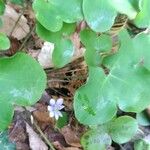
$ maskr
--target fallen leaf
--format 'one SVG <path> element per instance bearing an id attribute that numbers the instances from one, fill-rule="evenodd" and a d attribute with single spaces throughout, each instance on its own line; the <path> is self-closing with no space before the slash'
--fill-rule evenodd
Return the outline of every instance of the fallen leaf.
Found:
<path id="1" fill-rule="evenodd" d="M 15 112 L 14 118 L 14 122 L 15 122 L 11 129 L 10 128 L 9 138 L 11 141 L 12 142 L 16 143 L 16 149 L 19 150 L 28 150 L 30 149 L 27 142 L 28 137 L 26 131 L 25 126 L 26 126 L 24 121 L 22 117 L 21 119 L 21 116 L 19 116 L 21 113 L 19 110 L 16 114 Z"/>
<path id="2" fill-rule="evenodd" d="M 29 136 L 29 142 L 31 150 L 48 150 L 48 147 L 46 145 L 35 131 L 26 123 L 26 129 Z"/>
<path id="3" fill-rule="evenodd" d="M 38 56 L 38 60 L 40 64 L 41 64 L 43 68 L 49 68 L 54 66 L 52 62 L 52 55 L 54 48 L 54 44 L 49 42 L 45 42 L 43 46 L 42 47 L 41 51 Z"/>
<path id="4" fill-rule="evenodd" d="M 3 25 L 1 29 L 0 28 L 0 32 L 4 32 L 5 33 L 9 36 L 11 33 L 12 32 L 12 35 L 13 37 L 18 39 L 19 40 L 23 39 L 28 34 L 30 30 L 28 25 L 27 23 L 27 19 L 22 15 L 21 17 L 20 16 L 20 14 L 16 12 L 13 8 L 8 5 L 6 5 L 6 7 L 4 15 L 0 17 L 2 19 L 3 23 Z M 19 17 L 21 18 L 20 19 L 19 19 L 18 23 L 17 21 Z M 12 29 L 14 28 L 14 30 Z M 13 32 L 11 31 L 13 30 Z"/>
<path id="5" fill-rule="evenodd" d="M 34 118 L 39 122 L 47 123 L 53 125 L 54 125 L 54 119 L 50 117 L 49 118 L 49 113 L 45 111 L 44 112 L 40 111 L 34 111 L 33 114 Z"/>
<path id="6" fill-rule="evenodd" d="M 64 150 L 64 146 L 58 141 L 54 141 L 56 142 L 53 142 L 54 147 L 58 150 Z"/>
<path id="7" fill-rule="evenodd" d="M 72 127 L 68 126 L 66 126 L 62 128 L 60 132 L 62 133 L 65 139 L 66 143 L 72 146 L 77 147 L 81 147 L 80 141 L 80 137 L 78 137 L 75 131 L 70 128 Z"/>

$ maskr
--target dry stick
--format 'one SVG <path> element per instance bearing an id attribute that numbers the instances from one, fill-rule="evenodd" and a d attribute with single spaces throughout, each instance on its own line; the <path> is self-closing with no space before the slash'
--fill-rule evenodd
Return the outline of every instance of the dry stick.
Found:
<path id="1" fill-rule="evenodd" d="M 30 37 L 32 33 L 35 29 L 35 24 L 27 35 L 25 39 L 20 47 L 18 51 L 21 51 L 24 47 L 26 43 Z"/>
<path id="2" fill-rule="evenodd" d="M 23 8 L 23 10 L 15 23 L 15 24 L 12 29 L 12 31 L 11 31 L 9 36 L 13 36 L 12 35 L 17 25 L 25 11 L 25 8 Z"/>
<path id="3" fill-rule="evenodd" d="M 47 138 L 43 132 L 34 120 L 34 118 L 31 113 L 31 112 L 26 109 L 26 107 L 23 107 L 24 109 L 27 113 L 28 114 L 30 115 L 31 121 L 31 122 L 36 128 L 45 141 L 51 149 L 51 150 L 55 150 L 55 149 L 51 143 Z"/>
<path id="4" fill-rule="evenodd" d="M 51 149 L 51 150 L 55 150 L 55 149 L 48 139 L 47 138 L 43 132 L 40 128 L 36 123 L 34 120 L 33 123 L 36 128 L 46 142 L 49 146 Z M 33 117 L 33 116 L 32 115 L 32 117 Z"/>

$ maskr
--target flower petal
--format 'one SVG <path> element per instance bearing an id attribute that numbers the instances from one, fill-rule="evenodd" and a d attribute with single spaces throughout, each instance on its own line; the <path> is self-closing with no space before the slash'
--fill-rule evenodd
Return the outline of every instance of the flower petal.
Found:
<path id="1" fill-rule="evenodd" d="M 55 115 L 53 111 L 52 110 L 49 114 L 50 117 L 54 117 L 54 115 Z"/>
<path id="2" fill-rule="evenodd" d="M 58 110 L 60 110 L 64 108 L 66 106 L 63 105 L 59 105 L 61 106 L 57 106 Z"/>
<path id="3" fill-rule="evenodd" d="M 58 120 L 59 116 L 58 112 L 55 112 L 55 119 Z"/>
<path id="4" fill-rule="evenodd" d="M 61 98 L 59 98 L 56 103 L 56 105 L 62 105 L 63 103 L 63 99 Z"/>
<path id="5" fill-rule="evenodd" d="M 50 105 L 53 105 L 51 106 L 55 105 L 56 101 L 54 99 L 50 99 Z"/>
<path id="6" fill-rule="evenodd" d="M 49 106 L 47 107 L 48 111 L 53 111 L 53 106 Z"/>

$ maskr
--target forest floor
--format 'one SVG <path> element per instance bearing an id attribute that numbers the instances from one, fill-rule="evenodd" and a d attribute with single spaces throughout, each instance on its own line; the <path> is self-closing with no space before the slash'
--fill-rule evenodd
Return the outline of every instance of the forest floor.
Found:
<path id="1" fill-rule="evenodd" d="M 24 8 L 20 6 L 16 5 L 9 4 L 6 8 L 7 10 L 3 16 L 4 24 L 4 28 L 0 30 L 8 34 L 11 41 L 11 48 L 3 54 L 9 56 L 13 55 L 19 51 L 24 51 L 39 61 L 45 70 L 47 77 L 47 87 L 40 100 L 34 105 L 30 107 L 15 107 L 15 112 L 12 124 L 9 127 L 9 138 L 11 142 L 16 142 L 16 150 L 48 150 L 53 145 L 54 149 L 59 150 L 82 150 L 80 139 L 83 134 L 86 130 L 86 127 L 78 123 L 78 122 L 75 118 L 73 110 L 73 97 L 76 89 L 85 83 L 87 75 L 87 68 L 83 60 L 83 48 L 82 50 L 77 32 L 71 37 L 76 46 L 77 51 L 72 62 L 67 65 L 63 68 L 59 69 L 55 69 L 52 64 L 49 57 L 52 50 L 48 51 L 49 52 L 42 51 L 42 49 L 44 42 L 36 35 L 35 30 L 35 17 L 30 4 Z M 47 108 L 49 104 L 51 98 L 57 99 L 62 97 L 64 101 L 64 107 L 63 111 L 67 114 L 67 120 L 64 126 L 60 130 L 57 126 L 54 118 L 49 117 L 49 113 Z M 132 141 L 122 145 L 118 145 L 113 143 L 112 147 L 109 147 L 109 150 L 115 150 L 119 149 L 126 150 L 133 150 L 133 145 Z M 150 127 L 142 127 L 142 129 L 146 135 L 150 134 Z"/>

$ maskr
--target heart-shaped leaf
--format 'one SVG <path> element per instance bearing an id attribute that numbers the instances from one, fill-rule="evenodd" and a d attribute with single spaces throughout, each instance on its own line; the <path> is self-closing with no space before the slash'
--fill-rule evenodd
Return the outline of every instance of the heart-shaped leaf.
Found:
<path id="1" fill-rule="evenodd" d="M 106 133 L 104 131 L 100 131 L 96 129 L 91 129 L 93 130 L 90 130 L 83 135 L 81 141 L 81 143 L 84 148 L 84 150 L 93 150 L 91 149 L 98 150 L 106 150 L 107 147 L 110 146 L 112 141 L 111 140 L 110 136 Z"/>
<path id="2" fill-rule="evenodd" d="M 132 43 L 132 39 L 129 36 L 127 32 L 123 31 L 120 33 L 121 45 L 120 49 L 117 54 L 107 58 L 104 60 L 104 64 L 110 69 L 109 76 L 112 77 L 112 81 L 114 85 L 118 92 L 117 93 L 116 98 L 118 99 L 119 107 L 123 110 L 129 112 L 140 112 L 146 108 L 150 103 L 148 99 L 146 98 L 150 96 L 149 90 L 150 80 L 150 72 L 144 66 L 147 61 L 147 58 L 143 60 L 143 56 L 147 54 L 146 51 L 148 52 L 148 50 L 144 50 L 140 48 L 135 48 L 135 44 L 140 44 L 138 43 Z M 150 37 L 145 34 L 145 38 L 149 38 Z M 142 56 L 141 53 L 145 53 Z M 142 44 L 141 40 L 140 43 Z M 148 44 L 149 43 L 145 44 L 148 45 Z"/>
<path id="3" fill-rule="evenodd" d="M 4 100 L 12 104 L 16 104 L 25 106 L 27 105 L 31 105 L 38 101 L 42 94 L 46 86 L 46 76 L 41 66 L 31 57 L 23 53 L 17 53 L 16 55 L 12 57 L 7 58 L 9 57 L 0 58 L 0 101 Z"/>
<path id="4" fill-rule="evenodd" d="M 110 5 L 109 0 L 93 0 L 91 5 L 91 1 L 87 0 L 83 0 L 83 11 L 86 22 L 87 22 L 91 29 L 97 32 L 102 32 L 107 31 L 111 28 L 114 23 L 115 18 L 117 15 L 117 13 L 115 9 Z"/>
<path id="5" fill-rule="evenodd" d="M 141 28 L 145 28 L 149 26 L 150 26 L 150 14 L 149 16 L 150 8 L 150 1 L 148 0 L 140 0 L 139 3 L 140 12 L 138 13 L 134 21 L 134 22 L 137 26 Z"/>
<path id="6" fill-rule="evenodd" d="M 110 83 L 109 78 L 105 78 L 105 75 L 102 69 L 95 67 L 89 67 L 89 77 L 86 84 L 80 87 L 76 92 L 74 98 L 74 105 L 75 115 L 76 117 L 79 121 L 80 122 L 87 125 L 96 125 L 104 123 L 110 120 L 115 116 L 117 109 L 116 102 L 114 98 L 115 89 L 114 89 Z M 109 89 L 109 93 L 108 91 Z"/>
<path id="7" fill-rule="evenodd" d="M 53 32 L 59 31 L 62 28 L 63 24 L 62 20 L 59 14 L 57 9 L 54 8 L 56 7 L 53 7 L 49 1 L 41 0 L 35 0 L 33 4 L 33 8 L 36 14 L 36 17 L 39 22 L 48 30 L 52 31 Z"/>
<path id="8" fill-rule="evenodd" d="M 80 21 L 83 19 L 82 8 L 82 0 L 65 0 L 65 3 L 64 0 L 52 0 L 49 2 L 51 2 L 53 6 L 57 9 L 63 21 L 67 23 L 72 23 Z"/>
<path id="9" fill-rule="evenodd" d="M 59 31 L 62 27 L 63 26 L 63 22 L 70 23 L 74 23 L 82 20 L 83 19 L 82 8 L 82 0 L 68 0 L 64 2 L 63 0 L 53 0 L 49 1 L 41 0 L 35 0 L 33 4 L 33 8 L 36 14 L 36 17 L 39 22 L 48 30 L 55 32 Z"/>
<path id="10" fill-rule="evenodd" d="M 0 34 L 0 52 L 2 50 L 6 50 L 10 48 L 10 42 L 8 38 L 5 34 L 1 33 Z"/>
<path id="11" fill-rule="evenodd" d="M 110 123 L 109 132 L 113 140 L 114 141 L 121 144 L 129 141 L 136 133 L 138 129 L 138 125 L 135 119 L 131 117 L 127 116 L 123 116 L 121 117 L 120 117 L 116 119 Z"/>

